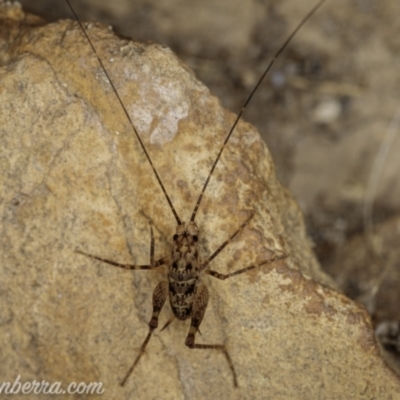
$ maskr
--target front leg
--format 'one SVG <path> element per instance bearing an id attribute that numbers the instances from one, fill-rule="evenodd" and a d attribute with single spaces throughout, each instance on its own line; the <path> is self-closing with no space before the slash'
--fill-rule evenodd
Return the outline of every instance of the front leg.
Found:
<path id="1" fill-rule="evenodd" d="M 236 373 L 231 359 L 224 344 L 199 344 L 195 343 L 195 335 L 198 331 L 206 310 L 209 296 L 207 288 L 204 284 L 200 283 L 197 288 L 195 297 L 192 308 L 191 320 L 191 324 L 188 335 L 185 341 L 185 345 L 192 349 L 213 349 L 222 351 L 227 360 L 229 366 L 231 370 L 233 376 L 234 386 L 237 387 L 238 386 Z"/>
<path id="2" fill-rule="evenodd" d="M 227 274 L 223 274 L 213 270 L 207 270 L 203 272 L 206 273 L 218 279 L 223 280 L 227 279 L 229 278 L 246 272 L 257 268 L 270 263 L 287 258 L 287 255 L 284 255 L 276 257 L 273 258 L 247 267 Z"/>
<path id="3" fill-rule="evenodd" d="M 103 262 L 108 264 L 128 270 L 149 270 L 154 269 L 160 266 L 164 265 L 168 263 L 169 257 L 167 256 L 163 257 L 160 259 L 155 261 L 154 260 L 152 264 L 145 265 L 141 265 L 123 264 L 119 263 L 93 255 L 84 252 L 80 250 L 75 250 L 76 253 L 81 254 L 86 256 Z"/>
<path id="4" fill-rule="evenodd" d="M 249 218 L 243 223 L 242 224 L 231 237 L 221 244 L 207 260 L 203 262 L 201 266 L 200 265 L 200 270 L 201 270 L 205 269 L 216 256 L 234 239 L 238 233 L 242 231 L 252 218 L 253 218 L 254 214 L 251 214 Z"/>
<path id="5" fill-rule="evenodd" d="M 90 254 L 84 252 L 80 250 L 75 250 L 75 252 L 111 265 L 122 268 L 128 270 L 147 270 L 154 269 L 158 267 L 163 265 L 168 264 L 169 258 L 168 256 L 164 256 L 158 260 L 154 260 L 154 236 L 152 223 L 150 219 L 148 219 L 150 227 L 151 238 L 150 243 L 150 264 L 144 265 L 121 264 L 111 260 L 106 259 Z"/>

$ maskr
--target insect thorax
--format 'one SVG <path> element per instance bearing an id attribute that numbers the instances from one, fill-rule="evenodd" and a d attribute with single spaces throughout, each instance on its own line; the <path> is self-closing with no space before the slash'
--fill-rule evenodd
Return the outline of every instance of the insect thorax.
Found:
<path id="1" fill-rule="evenodd" d="M 176 317 L 181 320 L 184 320 L 191 316 L 192 305 L 196 292 L 196 290 L 199 280 L 200 265 L 197 246 L 198 240 L 198 226 L 193 222 L 183 223 L 177 226 L 176 232 L 173 238 L 173 245 L 171 258 L 171 262 L 168 273 L 169 285 L 169 296 L 172 309 Z"/>

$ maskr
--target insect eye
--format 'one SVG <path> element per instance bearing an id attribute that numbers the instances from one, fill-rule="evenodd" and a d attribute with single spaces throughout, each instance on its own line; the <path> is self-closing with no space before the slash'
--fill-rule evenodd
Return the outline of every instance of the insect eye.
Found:
<path id="1" fill-rule="evenodd" d="M 198 236 L 197 235 L 193 235 L 193 239 L 196 243 L 198 240 Z"/>
<path id="2" fill-rule="evenodd" d="M 178 234 L 174 234 L 173 236 L 173 240 L 176 241 L 178 238 Z"/>

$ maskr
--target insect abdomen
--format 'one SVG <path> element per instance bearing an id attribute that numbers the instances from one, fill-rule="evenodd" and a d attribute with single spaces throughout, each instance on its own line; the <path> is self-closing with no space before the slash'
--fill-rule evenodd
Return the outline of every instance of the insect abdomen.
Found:
<path id="1" fill-rule="evenodd" d="M 179 268 L 175 262 L 174 265 L 170 270 L 168 275 L 169 285 L 169 293 L 170 303 L 174 314 L 179 320 L 184 320 L 191 316 L 192 304 L 194 299 L 198 281 L 198 274 L 186 265 L 182 268 Z"/>

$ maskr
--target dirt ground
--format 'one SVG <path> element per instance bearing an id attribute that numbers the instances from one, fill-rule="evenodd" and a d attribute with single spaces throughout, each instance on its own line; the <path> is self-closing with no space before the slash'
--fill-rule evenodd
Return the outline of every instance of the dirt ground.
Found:
<path id="1" fill-rule="evenodd" d="M 315 245 L 315 250 L 323 268 L 335 278 L 344 292 L 350 296 L 364 302 L 377 325 L 400 319 L 399 262 L 398 240 L 400 235 L 398 173 L 400 166 L 400 140 L 396 132 L 400 118 L 400 35 L 400 2 L 392 0 L 374 2 L 370 0 L 328 1 L 302 29 L 278 60 L 246 111 L 245 118 L 257 126 L 273 155 L 281 181 L 292 191 L 304 211 L 309 234 Z M 229 109 L 237 113 L 269 61 L 294 28 L 315 3 L 311 0 L 256 1 L 222 0 L 217 3 L 210 0 L 185 2 L 176 0 L 158 2 L 151 0 L 128 1 L 124 0 L 81 0 L 73 6 L 82 20 L 101 21 L 114 27 L 117 32 L 141 41 L 154 41 L 171 47 L 179 56 Z M 20 1 L 27 9 L 49 19 L 72 18 L 64 0 Z M 399 352 L 400 346 L 390 342 L 389 349 Z M 398 338 L 394 327 L 391 337 Z"/>

